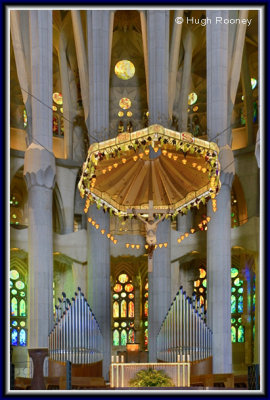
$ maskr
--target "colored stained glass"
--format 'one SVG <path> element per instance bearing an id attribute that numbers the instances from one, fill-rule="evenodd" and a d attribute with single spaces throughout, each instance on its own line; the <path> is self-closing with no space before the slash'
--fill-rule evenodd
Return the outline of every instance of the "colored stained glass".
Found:
<path id="1" fill-rule="evenodd" d="M 235 295 L 231 295 L 231 313 L 235 313 L 236 311 L 236 299 Z"/>
<path id="2" fill-rule="evenodd" d="M 11 335 L 11 343 L 13 346 L 17 346 L 18 344 L 18 333 L 16 329 L 13 329 Z"/>
<path id="3" fill-rule="evenodd" d="M 129 299 L 133 299 L 134 298 L 134 294 L 132 293 L 131 292 L 128 296 Z"/>
<path id="4" fill-rule="evenodd" d="M 16 289 L 12 289 L 11 292 L 14 296 L 15 295 L 17 294 L 17 290 Z"/>
<path id="5" fill-rule="evenodd" d="M 243 292 L 243 288 L 239 288 L 238 291 L 238 293 L 242 294 Z"/>
<path id="6" fill-rule="evenodd" d="M 244 329 L 243 325 L 240 325 L 238 328 L 238 338 L 237 338 L 239 343 L 243 343 L 244 341 Z"/>
<path id="7" fill-rule="evenodd" d="M 26 331 L 23 329 L 22 328 L 19 334 L 19 345 L 22 346 L 26 346 Z"/>
<path id="8" fill-rule="evenodd" d="M 25 297 L 25 292 L 20 292 L 20 296 L 23 297 Z"/>
<path id="9" fill-rule="evenodd" d="M 119 303 L 116 301 L 114 301 L 113 306 L 113 318 L 119 318 Z"/>
<path id="10" fill-rule="evenodd" d="M 114 325 L 114 327 L 119 327 L 119 323 L 117 322 L 115 322 Z"/>
<path id="11" fill-rule="evenodd" d="M 126 318 L 127 316 L 127 305 L 126 300 L 122 300 L 121 303 L 121 318 Z"/>
<path id="12" fill-rule="evenodd" d="M 236 291 L 236 288 L 232 287 L 234 288 L 231 288 L 231 291 L 232 293 Z"/>
<path id="13" fill-rule="evenodd" d="M 204 292 L 204 288 L 199 288 L 199 292 L 202 293 Z"/>
<path id="14" fill-rule="evenodd" d="M 53 100 L 56 104 L 61 105 L 63 104 L 63 100 L 62 95 L 61 93 L 56 92 L 54 93 L 53 94 Z"/>
<path id="15" fill-rule="evenodd" d="M 23 321 L 21 321 L 20 324 L 21 327 L 25 327 L 26 323 Z"/>
<path id="16" fill-rule="evenodd" d="M 122 60 L 118 62 L 117 62 L 115 66 L 115 73 L 117 77 L 123 80 L 127 80 L 132 78 L 134 76 L 135 72 L 135 67 L 133 63 L 131 61 L 127 60 Z"/>
<path id="17" fill-rule="evenodd" d="M 26 316 L 26 305 L 25 300 L 21 299 L 23 300 L 20 300 L 19 306 L 20 312 L 20 316 Z"/>
<path id="18" fill-rule="evenodd" d="M 235 278 L 238 274 L 238 272 L 239 272 L 237 268 L 232 267 L 231 270 L 231 278 Z"/>
<path id="19" fill-rule="evenodd" d="M 57 117 L 55 116 L 53 116 L 53 125 L 52 129 L 54 134 L 58 134 L 58 122 L 59 122 Z"/>
<path id="20" fill-rule="evenodd" d="M 135 342 L 135 338 L 134 331 L 133 329 L 130 329 L 128 333 L 128 341 L 129 343 L 133 343 Z"/>
<path id="21" fill-rule="evenodd" d="M 144 341 L 146 348 L 148 344 L 148 329 L 149 328 L 145 329 L 144 336 Z"/>
<path id="22" fill-rule="evenodd" d="M 241 323 L 242 323 L 242 318 L 240 318 L 242 317 L 238 318 L 238 322 Z"/>
<path id="23" fill-rule="evenodd" d="M 148 317 L 148 301 L 149 300 L 145 301 L 144 306 L 144 316 L 147 317 Z"/>
<path id="24" fill-rule="evenodd" d="M 134 323 L 132 322 L 130 322 L 129 325 L 130 327 L 134 327 Z"/>
<path id="25" fill-rule="evenodd" d="M 207 285 L 207 281 L 205 278 L 202 283 L 202 284 L 206 289 Z"/>
<path id="26" fill-rule="evenodd" d="M 132 284 L 128 283 L 130 284 L 126 284 L 125 287 L 126 292 L 132 292 L 134 288 Z"/>
<path id="27" fill-rule="evenodd" d="M 130 108 L 131 106 L 131 100 L 127 98 L 121 98 L 119 102 L 119 106 L 123 109 L 125 110 Z"/>
<path id="28" fill-rule="evenodd" d="M 10 278 L 13 280 L 15 280 L 19 278 L 19 273 L 15 270 L 11 270 L 10 273 Z"/>
<path id="29" fill-rule="evenodd" d="M 148 281 L 145 285 L 145 290 L 148 290 Z"/>
<path id="30" fill-rule="evenodd" d="M 60 133 L 63 137 L 64 133 L 64 120 L 62 116 L 60 119 Z"/>
<path id="31" fill-rule="evenodd" d="M 145 298 L 148 298 L 148 293 L 147 291 L 144 295 Z"/>
<path id="32" fill-rule="evenodd" d="M 53 111 L 57 111 L 57 107 L 53 105 L 52 107 Z"/>
<path id="33" fill-rule="evenodd" d="M 198 106 L 194 106 L 193 108 L 193 112 L 197 112 L 198 110 Z"/>
<path id="34" fill-rule="evenodd" d="M 12 326 L 17 326 L 18 325 L 17 321 L 12 321 Z"/>
<path id="35" fill-rule="evenodd" d="M 196 103 L 198 97 L 196 93 L 194 92 L 193 92 L 189 94 L 188 97 L 188 105 L 192 105 Z"/>
<path id="36" fill-rule="evenodd" d="M 144 325 L 147 327 L 148 325 L 148 321 L 145 321 Z"/>
<path id="37" fill-rule="evenodd" d="M 126 327 L 127 325 L 127 323 L 126 322 L 122 322 L 121 325 L 121 327 Z"/>
<path id="38" fill-rule="evenodd" d="M 10 288 L 13 287 L 13 283 L 10 279 Z"/>
<path id="39" fill-rule="evenodd" d="M 121 294 L 122 299 L 123 298 L 127 296 L 128 295 L 124 292 L 122 293 Z"/>
<path id="40" fill-rule="evenodd" d="M 16 288 L 20 290 L 24 289 L 25 285 L 22 281 L 17 281 L 15 284 L 15 286 L 18 287 Z"/>
<path id="41" fill-rule="evenodd" d="M 127 282 L 128 282 L 129 279 L 127 274 L 120 274 L 118 278 L 119 282 L 123 284 Z"/>
<path id="42" fill-rule="evenodd" d="M 114 286 L 113 290 L 116 292 L 121 292 L 122 290 L 122 285 L 118 283 Z"/>
<path id="43" fill-rule="evenodd" d="M 130 111 L 128 111 L 127 114 L 128 117 L 132 117 L 133 113 Z"/>
<path id="44" fill-rule="evenodd" d="M 17 316 L 18 314 L 18 309 L 17 300 L 14 296 L 11 301 L 11 315 L 13 316 Z"/>
<path id="45" fill-rule="evenodd" d="M 204 303 L 204 297 L 202 296 L 200 296 L 200 305 L 202 306 Z"/>
<path id="46" fill-rule="evenodd" d="M 205 278 L 206 274 L 206 271 L 204 269 L 200 268 L 199 269 L 200 276 L 198 277 L 203 278 Z"/>
<path id="47" fill-rule="evenodd" d="M 113 299 L 118 299 L 119 297 L 119 295 L 117 294 L 113 294 Z"/>
<path id="48" fill-rule="evenodd" d="M 60 111 L 62 114 L 63 112 L 63 108 L 61 106 Z"/>
<path id="49" fill-rule="evenodd" d="M 200 280 L 198 280 L 194 282 L 194 287 L 199 287 L 200 285 Z"/>
<path id="50" fill-rule="evenodd" d="M 115 346 L 119 346 L 119 332 L 116 328 L 113 332 L 113 345 Z"/>
<path id="51" fill-rule="evenodd" d="M 235 323 L 236 321 L 236 319 L 235 318 L 231 318 L 231 323 Z"/>
<path id="52" fill-rule="evenodd" d="M 235 343 L 236 341 L 236 328 L 233 326 L 231 326 L 231 339 L 232 343 Z"/>
<path id="53" fill-rule="evenodd" d="M 241 313 L 243 312 L 243 296 L 241 296 L 243 295 L 239 296 L 238 301 L 238 312 Z"/>
<path id="54" fill-rule="evenodd" d="M 257 80 L 255 78 L 251 78 L 251 87 L 253 91 L 255 89 L 257 85 Z"/>
<path id="55" fill-rule="evenodd" d="M 123 111 L 119 111 L 118 114 L 119 117 L 123 117 L 124 116 L 124 112 Z"/>
<path id="56" fill-rule="evenodd" d="M 24 124 L 24 128 L 28 127 L 27 126 L 27 114 L 25 109 L 24 108 L 23 116 Z"/>
<path id="57" fill-rule="evenodd" d="M 237 277 L 234 281 L 234 285 L 238 287 L 242 285 L 243 283 L 243 281 L 238 278 Z"/>
<path id="58" fill-rule="evenodd" d="M 125 329 L 124 328 L 121 332 L 121 345 L 124 346 L 127 344 L 127 333 Z"/>
<path id="59" fill-rule="evenodd" d="M 134 318 L 134 302 L 132 301 L 130 301 L 128 305 L 128 317 L 130 318 Z"/>

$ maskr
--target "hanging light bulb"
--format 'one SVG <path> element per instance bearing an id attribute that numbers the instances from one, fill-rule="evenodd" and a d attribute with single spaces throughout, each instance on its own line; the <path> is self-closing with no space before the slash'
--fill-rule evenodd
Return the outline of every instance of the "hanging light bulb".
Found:
<path id="1" fill-rule="evenodd" d="M 167 150 L 164 149 L 163 151 L 162 149 L 162 153 L 165 157 L 167 153 Z"/>
<path id="2" fill-rule="evenodd" d="M 135 248 L 135 244 L 131 244 L 131 248 L 135 249 L 133 248 Z"/>
<path id="3" fill-rule="evenodd" d="M 189 235 L 189 233 L 187 231 L 185 234 L 185 237 L 188 237 Z"/>
<path id="4" fill-rule="evenodd" d="M 136 162 L 138 160 L 138 156 L 136 154 L 133 158 L 134 161 Z"/>
<path id="5" fill-rule="evenodd" d="M 155 249 L 159 246 L 156 244 L 155 247 Z"/>
<path id="6" fill-rule="evenodd" d="M 117 239 L 115 239 L 113 240 L 114 244 L 117 244 Z"/>
<path id="7" fill-rule="evenodd" d="M 96 224 L 95 227 L 97 230 L 99 228 L 99 224 Z"/>
<path id="8" fill-rule="evenodd" d="M 110 240 L 113 241 L 114 239 L 113 235 L 111 235 Z"/>
<path id="9" fill-rule="evenodd" d="M 195 230 L 194 228 L 191 228 L 190 231 L 192 234 L 196 231 Z"/>
<path id="10" fill-rule="evenodd" d="M 112 170 L 112 166 L 108 166 L 108 171 L 111 171 Z"/>
<path id="11" fill-rule="evenodd" d="M 149 155 L 150 150 L 148 149 L 146 149 L 145 152 L 146 155 Z"/>
<path id="12" fill-rule="evenodd" d="M 210 222 L 211 218 L 212 217 L 208 216 L 206 218 L 207 222 Z"/>
<path id="13" fill-rule="evenodd" d="M 174 154 L 173 159 L 175 162 L 178 158 L 178 156 L 176 155 L 175 156 Z"/>
<path id="14" fill-rule="evenodd" d="M 96 223 L 96 221 L 92 220 L 92 225 L 94 226 Z"/>
<path id="15" fill-rule="evenodd" d="M 208 170 L 204 167 L 202 169 L 203 174 L 204 173 Z"/>
<path id="16" fill-rule="evenodd" d="M 102 172 L 104 174 L 106 174 L 107 171 L 105 170 L 107 169 L 103 169 Z"/>
<path id="17" fill-rule="evenodd" d="M 148 249 L 149 245 L 147 243 L 145 246 L 145 249 Z"/>
<path id="18" fill-rule="evenodd" d="M 187 164 L 187 160 L 185 159 L 183 159 L 182 162 L 184 165 Z"/>
<path id="19" fill-rule="evenodd" d="M 111 236 L 111 234 L 109 232 L 107 235 L 108 240 Z"/>
<path id="20" fill-rule="evenodd" d="M 159 148 L 156 144 L 154 147 L 154 151 L 157 152 L 158 152 Z"/>
<path id="21" fill-rule="evenodd" d="M 102 235 L 106 232 L 105 231 L 104 229 L 101 229 L 101 233 Z"/>
<path id="22" fill-rule="evenodd" d="M 201 166 L 200 164 L 199 166 L 198 164 L 197 169 L 200 171 L 202 167 Z"/>
<path id="23" fill-rule="evenodd" d="M 181 239 L 182 240 L 186 237 L 183 235 L 180 237 Z"/>
<path id="24" fill-rule="evenodd" d="M 195 168 L 197 165 L 197 163 L 193 162 L 192 164 L 192 168 L 193 166 Z"/>
<path id="25" fill-rule="evenodd" d="M 136 249 L 139 249 L 140 247 L 140 245 L 138 243 L 136 246 Z"/>
<path id="26" fill-rule="evenodd" d="M 127 243 L 125 244 L 126 248 L 129 248 L 130 245 L 131 244 Z"/>
<path id="27" fill-rule="evenodd" d="M 164 244 L 165 249 L 168 245 L 168 243 L 166 241 Z"/>
<path id="28" fill-rule="evenodd" d="M 90 216 L 88 219 L 89 224 L 92 220 L 92 218 Z"/>
<path id="29" fill-rule="evenodd" d="M 162 248 L 163 247 L 163 243 L 160 243 L 159 246 L 159 248 Z"/>
<path id="30" fill-rule="evenodd" d="M 142 160 L 144 153 L 139 153 L 140 160 L 141 158 Z"/>
<path id="31" fill-rule="evenodd" d="M 115 169 L 116 168 L 118 167 L 118 163 L 114 163 L 113 165 Z"/>
<path id="32" fill-rule="evenodd" d="M 178 238 L 177 241 L 179 243 L 181 243 L 181 238 Z"/>
<path id="33" fill-rule="evenodd" d="M 127 158 L 122 158 L 122 163 L 125 164 L 127 160 L 125 159 Z"/>
<path id="34" fill-rule="evenodd" d="M 199 223 L 198 226 L 201 230 L 202 227 L 202 223 Z"/>
<path id="35" fill-rule="evenodd" d="M 172 159 L 170 158 L 172 158 L 172 153 L 168 153 L 168 158 Z"/>
<path id="36" fill-rule="evenodd" d="M 205 231 L 209 230 L 208 229 L 207 225 L 205 228 Z"/>

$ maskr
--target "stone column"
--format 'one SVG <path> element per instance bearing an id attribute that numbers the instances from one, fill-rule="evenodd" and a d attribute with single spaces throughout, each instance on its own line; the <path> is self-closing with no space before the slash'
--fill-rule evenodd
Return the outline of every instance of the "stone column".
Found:
<path id="1" fill-rule="evenodd" d="M 231 322 L 230 324 L 231 312 L 230 304 L 231 286 L 230 270 L 231 266 L 231 188 L 234 172 L 234 164 L 233 153 L 228 145 L 231 141 L 231 131 L 228 127 L 228 99 L 229 45 L 229 39 L 228 25 L 222 24 L 208 24 L 207 29 L 207 117 L 208 139 L 216 142 L 221 148 L 219 159 L 221 166 L 221 179 L 222 185 L 217 197 L 217 212 L 213 213 L 211 201 L 207 204 L 207 213 L 211 218 L 207 233 L 207 303 L 208 307 L 207 314 L 207 323 L 213 332 L 213 373 L 232 373 L 232 367 Z M 228 18 L 230 12 L 225 10 L 212 11 L 207 11 L 207 15 L 213 22 L 218 17 Z"/>
<path id="2" fill-rule="evenodd" d="M 110 34 L 110 26 L 112 29 L 112 24 L 110 24 L 111 11 L 87 11 L 88 62 L 90 103 L 90 108 L 89 133 L 100 141 L 107 140 L 109 131 L 109 62 Z M 103 363 L 103 375 L 105 380 L 109 380 L 109 369 L 111 358 L 111 309 L 110 272 L 110 241 L 98 231 L 88 224 L 88 294 L 89 300 L 102 331 L 104 344 Z M 109 214 L 97 209 L 95 205 L 90 207 L 88 214 L 103 228 L 108 232 L 110 231 L 110 221 Z"/>
<path id="3" fill-rule="evenodd" d="M 149 108 L 150 124 L 158 123 L 166 127 L 168 126 L 168 86 L 169 64 L 169 11 L 164 11 L 156 10 L 147 12 L 148 59 L 148 70 L 149 74 L 148 78 L 149 86 Z M 149 325 L 149 362 L 155 362 L 157 358 L 157 350 L 156 343 L 157 335 L 163 319 L 165 316 L 170 304 L 171 267 L 170 262 L 170 221 L 167 220 L 160 223 L 157 230 L 157 242 L 168 243 L 167 248 L 158 249 L 154 252 L 153 261 L 153 272 L 149 273 L 149 315 L 148 319 Z"/>
<path id="4" fill-rule="evenodd" d="M 39 354 L 45 354 L 43 350 L 48 347 L 48 335 L 53 326 L 53 253 L 52 218 L 52 191 L 55 179 L 55 160 L 52 150 L 52 111 L 43 104 L 52 104 L 52 11 L 29 10 L 30 43 L 31 59 L 30 57 L 32 105 L 32 131 L 33 141 L 25 152 L 24 175 L 28 189 L 28 217 L 29 221 L 28 236 L 29 262 L 28 287 L 28 322 L 29 326 L 28 337 L 28 348 Z M 33 359 L 35 371 L 35 358 L 30 355 Z"/>

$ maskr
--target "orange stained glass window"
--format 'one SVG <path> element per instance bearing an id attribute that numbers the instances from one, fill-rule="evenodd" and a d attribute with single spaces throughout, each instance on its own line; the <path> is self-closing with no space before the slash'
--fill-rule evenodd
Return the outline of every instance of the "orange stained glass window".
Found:
<path id="1" fill-rule="evenodd" d="M 119 303 L 116 301 L 114 301 L 113 306 L 113 318 L 119 318 Z"/>
<path id="2" fill-rule="evenodd" d="M 194 282 L 194 287 L 199 287 L 200 285 L 200 280 L 198 280 Z"/>
<path id="3" fill-rule="evenodd" d="M 121 292 L 122 290 L 122 285 L 118 283 L 114 286 L 114 289 L 112 289 L 116 292 Z"/>
<path id="4" fill-rule="evenodd" d="M 125 110 L 130 108 L 131 106 L 131 100 L 128 98 L 121 98 L 119 102 L 119 106 L 123 109 Z"/>
<path id="5" fill-rule="evenodd" d="M 200 268 L 199 267 L 200 278 L 205 278 L 206 276 L 206 271 L 204 269 Z"/>
<path id="6" fill-rule="evenodd" d="M 122 300 L 121 303 L 121 318 L 126 318 L 127 316 L 127 305 L 126 300 Z"/>
<path id="7" fill-rule="evenodd" d="M 63 100 L 62 95 L 61 93 L 56 92 L 54 93 L 53 94 L 53 100 L 56 104 L 61 105 L 63 104 Z"/>
<path id="8" fill-rule="evenodd" d="M 132 284 L 128 283 L 130 284 L 126 284 L 125 287 L 125 291 L 128 292 L 132 292 L 134 288 Z"/>
<path id="9" fill-rule="evenodd" d="M 134 318 L 134 302 L 132 301 L 130 301 L 128 305 L 128 317 L 130 318 Z"/>
<path id="10" fill-rule="evenodd" d="M 144 304 L 144 313 L 145 317 L 148 317 L 148 300 L 146 300 Z"/>
<path id="11" fill-rule="evenodd" d="M 148 290 L 148 281 L 145 285 L 145 290 Z"/>

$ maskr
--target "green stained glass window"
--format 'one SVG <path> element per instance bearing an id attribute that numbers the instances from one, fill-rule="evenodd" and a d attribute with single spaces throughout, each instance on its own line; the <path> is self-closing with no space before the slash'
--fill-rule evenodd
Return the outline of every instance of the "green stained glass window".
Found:
<path id="1" fill-rule="evenodd" d="M 21 281 L 17 281 L 15 284 L 16 287 L 18 287 L 16 288 L 20 290 L 24 288 L 25 286 L 23 282 Z"/>
<path id="2" fill-rule="evenodd" d="M 24 127 L 25 129 L 27 126 L 27 114 L 25 108 L 23 112 Z"/>
<path id="3" fill-rule="evenodd" d="M 20 324 L 21 327 L 25 327 L 25 325 L 26 325 L 24 321 L 21 321 Z"/>
<path id="4" fill-rule="evenodd" d="M 21 299 L 19 304 L 20 304 L 19 308 L 20 306 L 20 316 L 26 316 L 26 305 L 25 300 L 22 299 L 22 301 Z"/>
<path id="5" fill-rule="evenodd" d="M 125 329 L 124 328 L 121 332 L 121 346 L 125 346 L 127 343 L 127 333 Z"/>
<path id="6" fill-rule="evenodd" d="M 238 274 L 238 272 L 239 272 L 237 268 L 232 267 L 231 270 L 231 278 L 235 278 Z"/>
<path id="7" fill-rule="evenodd" d="M 117 294 L 113 294 L 113 299 L 118 299 L 119 297 L 119 295 Z"/>
<path id="8" fill-rule="evenodd" d="M 14 270 L 11 270 L 10 273 L 10 278 L 13 280 L 17 280 L 19 278 L 19 274 L 18 271 Z"/>
<path id="9" fill-rule="evenodd" d="M 243 325 L 240 325 L 238 328 L 238 341 L 239 343 L 243 343 L 244 341 L 244 329 Z"/>
<path id="10" fill-rule="evenodd" d="M 115 346 L 119 346 L 119 332 L 116 328 L 113 332 L 113 345 Z"/>
<path id="11" fill-rule="evenodd" d="M 126 322 L 122 322 L 121 325 L 121 327 L 126 327 L 127 325 L 127 323 Z"/>
<path id="12" fill-rule="evenodd" d="M 148 321 L 145 321 L 144 325 L 147 327 L 148 325 Z"/>
<path id="13" fill-rule="evenodd" d="M 238 297 L 238 311 L 239 313 L 243 313 L 243 297 L 242 295 Z"/>
<path id="14" fill-rule="evenodd" d="M 241 293 L 239 294 L 243 293 L 243 288 L 242 287 L 238 289 L 238 293 Z"/>
<path id="15" fill-rule="evenodd" d="M 144 339 L 145 345 L 147 348 L 148 344 L 148 328 L 146 328 L 144 334 Z"/>
<path id="16" fill-rule="evenodd" d="M 236 321 L 236 319 L 235 318 L 231 318 L 231 323 L 235 323 Z"/>
<path id="17" fill-rule="evenodd" d="M 13 286 L 13 282 L 11 280 L 10 282 L 10 288 L 14 287 Z"/>
<path id="18" fill-rule="evenodd" d="M 12 289 L 11 292 L 14 296 L 15 295 L 17 294 L 17 290 L 16 289 Z"/>
<path id="19" fill-rule="evenodd" d="M 202 283 L 202 284 L 206 289 L 207 285 L 207 281 L 205 278 Z"/>
<path id="20" fill-rule="evenodd" d="M 20 292 L 20 296 L 23 297 L 25 297 L 25 292 Z"/>
<path id="21" fill-rule="evenodd" d="M 233 295 L 231 295 L 231 313 L 235 313 L 236 311 L 236 297 Z"/>
<path id="22" fill-rule="evenodd" d="M 18 307 L 17 300 L 14 296 L 11 301 L 11 315 L 13 316 L 17 316 L 18 314 Z"/>
<path id="23" fill-rule="evenodd" d="M 231 326 L 231 339 L 232 343 L 235 343 L 236 341 L 236 328 L 233 326 Z"/>
<path id="24" fill-rule="evenodd" d="M 236 290 L 236 288 L 232 287 L 231 290 L 231 291 L 233 294 Z"/>
<path id="25" fill-rule="evenodd" d="M 234 281 L 234 285 L 238 287 L 242 285 L 243 283 L 243 281 L 238 278 L 237 277 Z"/>

